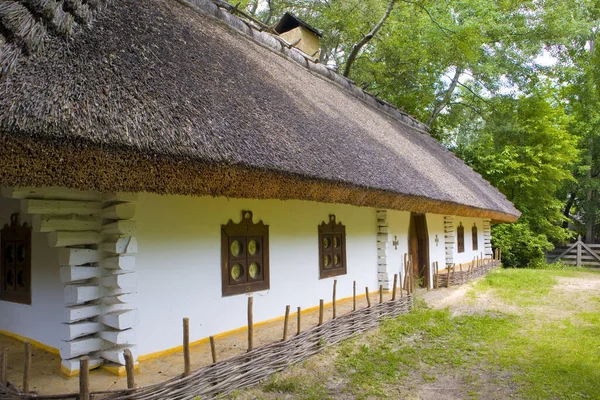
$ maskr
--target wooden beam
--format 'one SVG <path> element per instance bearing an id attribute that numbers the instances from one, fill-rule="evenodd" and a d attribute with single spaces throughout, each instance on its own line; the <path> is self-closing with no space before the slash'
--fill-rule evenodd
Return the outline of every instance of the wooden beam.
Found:
<path id="1" fill-rule="evenodd" d="M 101 236 L 98 232 L 92 231 L 83 231 L 79 232 L 65 231 L 58 231 L 54 232 L 50 232 L 48 235 L 48 244 L 52 247 L 62 247 L 82 245 L 86 245 L 97 244 L 101 242 Z"/>
<path id="2" fill-rule="evenodd" d="M 116 241 L 103 243 L 100 246 L 100 250 L 116 254 L 133 254 L 137 253 L 138 249 L 137 245 L 137 241 L 135 237 L 127 236 L 129 237 L 125 237 L 119 238 Z"/>
<path id="3" fill-rule="evenodd" d="M 69 283 L 77 281 L 85 280 L 93 278 L 97 278 L 101 276 L 101 270 L 94 266 L 62 266 L 60 269 L 60 277 L 62 283 Z"/>
<path id="4" fill-rule="evenodd" d="M 83 191 L 59 187 L 6 187 L 1 189 L 3 197 L 17 199 L 33 199 L 56 200 L 67 200 L 90 201 L 99 201 L 102 195 L 99 192 Z"/>
<path id="5" fill-rule="evenodd" d="M 68 307 L 65 308 L 65 316 L 64 320 L 67 322 L 75 322 L 79 321 L 100 315 L 102 312 L 102 305 L 96 305 L 92 304 L 90 305 Z"/>
<path id="6" fill-rule="evenodd" d="M 100 267 L 113 270 L 134 271 L 135 270 L 136 260 L 135 256 L 129 255 L 119 255 L 119 256 L 107 258 L 100 262 Z"/>
<path id="7" fill-rule="evenodd" d="M 39 232 L 68 231 L 99 231 L 101 228 L 101 222 L 99 218 L 92 216 L 66 215 L 46 215 L 34 214 L 32 220 L 32 226 L 34 231 Z"/>
<path id="8" fill-rule="evenodd" d="M 102 228 L 102 232 L 107 235 L 123 235 L 132 236 L 135 232 L 136 226 L 136 222 L 132 220 L 122 220 L 124 221 L 119 221 L 104 225 Z"/>
<path id="9" fill-rule="evenodd" d="M 131 328 L 137 325 L 139 318 L 137 309 L 132 310 L 123 310 L 105 314 L 100 316 L 99 319 L 102 323 L 113 328 L 121 330 Z"/>
<path id="10" fill-rule="evenodd" d="M 102 253 L 96 250 L 88 249 L 64 248 L 58 250 L 58 259 L 60 265 L 81 265 L 91 263 L 99 262 L 103 257 Z"/>
<path id="11" fill-rule="evenodd" d="M 96 300 L 102 297 L 100 287 L 96 285 L 84 285 L 72 284 L 64 286 L 64 298 L 65 304 L 69 305 L 82 304 L 91 301 Z"/>
<path id="12" fill-rule="evenodd" d="M 129 344 L 137 344 L 137 338 L 134 329 L 127 329 L 125 330 L 104 330 L 99 333 L 99 337 L 105 340 L 114 344 L 122 345 Z"/>
<path id="13" fill-rule="evenodd" d="M 58 200 L 46 200 L 26 199 L 21 201 L 22 203 L 22 209 L 24 213 L 31 214 L 62 215 L 68 215 L 72 214 L 89 216 L 98 214 L 101 209 L 101 203 L 92 201 L 80 201 Z"/>
<path id="14" fill-rule="evenodd" d="M 69 341 L 62 341 L 61 343 L 60 354 L 63 359 L 68 359 L 73 358 L 93 352 L 101 350 L 104 345 L 104 341 L 100 338 L 94 337 L 86 337 L 84 338 L 80 338 Z"/>
<path id="15" fill-rule="evenodd" d="M 101 214 L 102 218 L 117 220 L 128 220 L 134 217 L 135 211 L 135 204 L 131 203 L 118 203 L 102 209 Z"/>
<path id="16" fill-rule="evenodd" d="M 97 333 L 106 327 L 102 324 L 97 322 L 92 322 L 86 321 L 84 322 L 79 322 L 68 324 L 62 324 L 62 330 L 63 332 L 61 336 L 62 339 L 71 340 Z"/>
<path id="17" fill-rule="evenodd" d="M 137 287 L 137 273 L 124 273 L 126 274 L 121 274 L 106 276 L 101 278 L 100 281 L 102 286 L 113 288 L 128 289 Z"/>

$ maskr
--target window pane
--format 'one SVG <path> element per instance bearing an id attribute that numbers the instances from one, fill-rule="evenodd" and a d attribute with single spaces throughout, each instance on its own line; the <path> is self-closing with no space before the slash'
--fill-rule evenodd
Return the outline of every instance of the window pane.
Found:
<path id="1" fill-rule="evenodd" d="M 230 275 L 234 282 L 242 282 L 244 279 L 244 269 L 242 265 L 238 263 L 235 263 L 231 268 L 231 270 Z"/>
<path id="2" fill-rule="evenodd" d="M 230 246 L 231 255 L 234 257 L 238 257 L 242 255 L 243 251 L 243 246 L 240 242 L 239 240 L 232 240 Z"/>
<path id="3" fill-rule="evenodd" d="M 253 239 L 248 242 L 248 251 L 249 255 L 253 256 L 257 254 L 260 250 L 260 246 L 257 240 Z"/>
<path id="4" fill-rule="evenodd" d="M 331 256 L 327 254 L 325 256 L 324 254 L 323 264 L 325 269 L 329 269 L 332 267 L 332 263 Z"/>
<path id="5" fill-rule="evenodd" d="M 331 237 L 327 235 L 324 235 L 323 238 L 323 248 L 325 249 L 329 249 L 331 246 Z"/>
<path id="6" fill-rule="evenodd" d="M 249 271 L 249 275 L 251 279 L 255 280 L 260 278 L 261 272 L 261 268 L 259 263 L 257 262 L 253 262 L 250 264 Z"/>

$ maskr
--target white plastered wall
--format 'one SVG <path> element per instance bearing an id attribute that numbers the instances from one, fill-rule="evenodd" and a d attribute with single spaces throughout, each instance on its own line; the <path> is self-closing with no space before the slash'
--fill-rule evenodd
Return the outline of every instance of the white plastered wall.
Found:
<path id="1" fill-rule="evenodd" d="M 175 347 L 181 345 L 182 317 L 190 317 L 191 341 L 245 326 L 247 319 L 247 295 L 221 297 L 221 226 L 230 220 L 240 222 L 241 210 L 251 210 L 254 215 L 254 223 L 260 220 L 269 225 L 270 257 L 270 290 L 254 293 L 254 322 L 283 316 L 287 303 L 294 309 L 298 306 L 305 308 L 316 306 L 321 298 L 330 303 L 334 278 L 318 280 L 318 236 L 317 226 L 332 214 L 346 226 L 347 274 L 337 277 L 337 299 L 352 297 L 352 281 L 357 280 L 357 288 L 368 286 L 377 291 L 377 222 L 376 209 L 302 201 L 257 200 L 139 194 L 136 211 L 138 248 L 137 261 L 140 324 L 138 328 L 139 352 L 143 355 Z M 406 240 L 402 240 L 402 246 L 406 247 Z M 399 248 L 398 253 L 407 251 Z"/>
<path id="2" fill-rule="evenodd" d="M 56 349 L 60 348 L 61 340 L 64 305 L 63 292 L 63 285 L 60 280 L 58 268 L 58 251 L 48 245 L 47 234 L 32 232 L 32 277 L 32 301 L 31 305 L 24 305 L 0 300 L 0 330 L 16 334 L 26 338 L 34 340 Z M 9 199 L 3 198 L 0 194 L 0 229 L 10 222 L 10 214 L 20 211 L 20 200 Z M 21 223 L 26 222 L 31 226 L 32 222 L 30 216 L 21 213 Z"/>
<path id="3" fill-rule="evenodd" d="M 429 278 L 430 288 L 433 288 L 434 264 L 436 261 L 440 270 L 445 268 L 445 258 L 444 235 L 444 216 L 437 214 L 426 214 L 426 218 L 429 240 L 430 264 L 430 280 Z M 438 239 L 436 244 L 436 234 Z"/>
<path id="4" fill-rule="evenodd" d="M 387 215 L 389 226 L 389 234 L 387 252 L 387 260 L 388 272 L 392 282 L 394 274 L 399 274 L 400 277 L 403 278 L 402 274 L 404 270 L 404 254 L 408 252 L 408 232 L 410 220 L 410 212 L 388 210 Z M 395 240 L 399 241 L 396 249 L 393 244 Z"/>
<path id="5" fill-rule="evenodd" d="M 454 262 L 457 265 L 472 262 L 475 257 L 481 257 L 481 255 L 484 251 L 483 219 L 462 217 L 454 217 L 455 237 L 456 235 L 456 230 L 461 222 L 464 229 L 464 242 L 465 244 L 463 253 L 458 253 L 458 247 L 455 243 Z M 473 224 L 476 224 L 478 232 L 478 250 L 472 250 L 472 230 Z"/>

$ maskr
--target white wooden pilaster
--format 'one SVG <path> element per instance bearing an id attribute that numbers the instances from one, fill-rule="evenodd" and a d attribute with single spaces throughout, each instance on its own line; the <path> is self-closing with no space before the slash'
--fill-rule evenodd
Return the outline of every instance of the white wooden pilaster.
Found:
<path id="1" fill-rule="evenodd" d="M 489 219 L 484 219 L 483 222 L 484 247 L 484 257 L 489 259 L 493 258 L 493 253 L 491 241 L 492 236 L 491 231 L 491 220 Z"/>
<path id="2" fill-rule="evenodd" d="M 444 216 L 444 235 L 445 255 L 446 267 L 451 266 L 454 262 L 455 240 L 455 236 L 454 217 L 450 216 Z"/>
<path id="3" fill-rule="evenodd" d="M 387 263 L 387 252 L 389 244 L 388 243 L 389 235 L 388 230 L 387 210 L 376 210 L 377 218 L 377 224 L 378 228 L 377 239 L 378 267 L 378 284 L 383 286 L 385 290 L 390 290 L 389 273 Z"/>

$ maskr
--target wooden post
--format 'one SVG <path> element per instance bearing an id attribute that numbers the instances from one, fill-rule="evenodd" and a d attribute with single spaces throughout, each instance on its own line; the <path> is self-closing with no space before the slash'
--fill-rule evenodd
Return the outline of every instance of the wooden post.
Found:
<path id="1" fill-rule="evenodd" d="M 248 317 L 248 352 L 252 351 L 253 349 L 253 297 L 251 296 L 249 297 L 248 298 L 248 311 L 247 309 Z"/>
<path id="2" fill-rule="evenodd" d="M 191 370 L 190 354 L 189 343 L 190 339 L 189 338 L 189 318 L 185 317 L 183 320 L 183 343 L 184 365 L 184 376 L 188 376 L 190 374 Z"/>
<path id="3" fill-rule="evenodd" d="M 497 248 L 495 249 L 494 250 L 494 260 L 496 260 L 497 262 L 498 258 L 498 248 Z"/>
<path id="4" fill-rule="evenodd" d="M 414 261 L 412 258 L 412 255 L 409 255 L 409 281 L 410 293 L 412 294 L 414 290 L 414 272 L 413 265 L 412 265 Z"/>
<path id="5" fill-rule="evenodd" d="M 577 245 L 576 250 L 577 248 L 576 259 L 576 266 L 579 267 L 582 265 L 582 248 L 581 235 L 579 235 L 578 238 Z"/>
<path id="6" fill-rule="evenodd" d="M 372 307 L 371 306 L 369 291 L 368 287 L 365 287 L 367 303 L 368 304 L 368 308 Z"/>
<path id="7" fill-rule="evenodd" d="M 353 311 L 356 311 L 356 281 L 353 281 Z"/>
<path id="8" fill-rule="evenodd" d="M 447 288 L 449 288 L 450 284 L 450 275 L 452 266 L 450 263 L 447 268 Z"/>
<path id="9" fill-rule="evenodd" d="M 124 352 L 124 357 L 126 365 L 127 387 L 129 389 L 135 388 L 134 364 L 134 362 L 132 354 L 130 350 L 131 349 L 125 349 Z"/>
<path id="10" fill-rule="evenodd" d="M 89 356 L 85 356 L 80 358 L 79 384 L 80 390 L 79 396 L 79 400 L 90 400 L 89 375 Z"/>
<path id="11" fill-rule="evenodd" d="M 31 343 L 27 340 L 24 344 L 25 357 L 24 361 L 23 382 L 23 393 L 29 393 L 29 382 L 31 374 L 32 349 Z"/>
<path id="12" fill-rule="evenodd" d="M 379 288 L 379 304 L 383 303 L 383 285 L 380 285 Z"/>
<path id="13" fill-rule="evenodd" d="M 409 267 L 408 262 L 409 264 L 408 258 L 408 254 L 406 253 L 404 253 L 404 270 L 403 289 L 406 289 L 408 295 L 408 269 Z"/>
<path id="14" fill-rule="evenodd" d="M 217 361 L 217 358 L 215 342 L 213 335 L 209 337 L 210 343 L 210 347 L 211 349 L 212 361 L 214 365 Z"/>
<path id="15" fill-rule="evenodd" d="M 8 354 L 8 347 L 3 347 L 0 362 L 0 384 L 7 386 L 7 376 Z"/>
<path id="16" fill-rule="evenodd" d="M 288 326 L 290 310 L 290 305 L 286 305 L 285 317 L 284 318 L 283 338 L 282 340 L 284 341 L 287 339 L 288 331 Z"/>
<path id="17" fill-rule="evenodd" d="M 437 289 L 439 288 L 439 263 L 437 260 L 435 263 L 435 271 L 434 284 L 434 288 Z"/>
<path id="18" fill-rule="evenodd" d="M 301 307 L 297 307 L 297 334 L 298 336 L 301 332 Z"/>
<path id="19" fill-rule="evenodd" d="M 460 264 L 459 265 L 460 272 L 463 272 L 462 267 L 462 263 Z"/>
<path id="20" fill-rule="evenodd" d="M 398 278 L 398 274 L 394 274 L 393 286 L 392 293 L 392 301 L 396 300 L 396 289 Z"/>
<path id="21" fill-rule="evenodd" d="M 318 325 L 320 326 L 323 324 L 324 310 L 324 300 L 322 299 L 320 299 L 319 306 L 319 321 Z"/>
<path id="22" fill-rule="evenodd" d="M 502 259 L 502 250 L 500 247 L 498 250 L 498 259 L 501 263 Z"/>
<path id="23" fill-rule="evenodd" d="M 337 280 L 334 280 L 333 289 L 332 303 L 333 315 L 333 319 L 337 318 L 336 317 L 336 296 Z"/>

